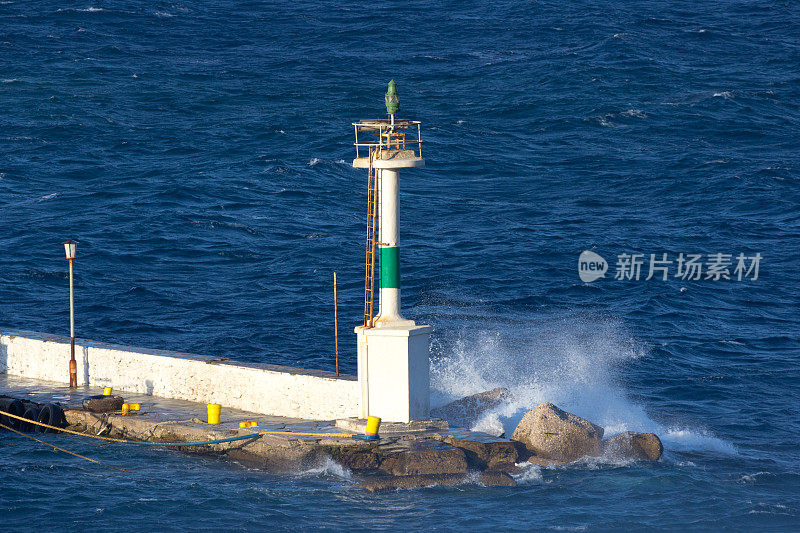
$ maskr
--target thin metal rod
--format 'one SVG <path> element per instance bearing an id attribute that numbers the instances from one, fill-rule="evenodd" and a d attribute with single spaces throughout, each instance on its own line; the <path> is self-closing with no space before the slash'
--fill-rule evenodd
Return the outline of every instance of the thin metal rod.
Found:
<path id="1" fill-rule="evenodd" d="M 334 308 L 335 336 L 335 357 L 336 375 L 339 376 L 339 353 L 338 330 L 338 308 L 337 285 L 337 274 L 335 271 L 333 274 Z"/>
<path id="2" fill-rule="evenodd" d="M 74 322 L 74 295 L 73 272 L 73 261 L 70 257 L 69 261 L 70 279 L 70 351 L 69 374 L 69 379 L 70 387 L 77 387 L 77 365 L 75 357 L 75 345 Z"/>

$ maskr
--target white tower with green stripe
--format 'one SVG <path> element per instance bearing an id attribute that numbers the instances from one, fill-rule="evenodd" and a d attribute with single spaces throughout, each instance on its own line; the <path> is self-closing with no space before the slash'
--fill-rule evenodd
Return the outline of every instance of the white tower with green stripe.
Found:
<path id="1" fill-rule="evenodd" d="M 429 416 L 429 339 L 432 328 L 404 318 L 400 310 L 400 256 L 398 222 L 399 218 L 399 171 L 404 168 L 423 167 L 425 163 L 421 155 L 420 122 L 395 118 L 399 103 L 395 83 L 391 80 L 385 99 L 388 117 L 384 119 L 364 120 L 354 123 L 356 139 L 356 156 L 352 166 L 369 170 L 368 193 L 364 324 L 356 328 L 358 339 L 358 371 L 361 388 L 361 417 L 376 416 L 388 421 L 403 422 L 425 419 Z M 376 317 L 373 312 L 375 281 L 376 276 L 379 289 L 379 310 Z"/>

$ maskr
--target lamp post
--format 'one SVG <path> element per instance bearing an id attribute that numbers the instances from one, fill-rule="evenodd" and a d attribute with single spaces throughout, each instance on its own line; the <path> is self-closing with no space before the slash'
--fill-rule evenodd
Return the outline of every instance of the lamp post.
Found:
<path id="1" fill-rule="evenodd" d="M 76 255 L 76 247 L 77 243 L 71 239 L 64 243 L 65 253 L 69 263 L 70 297 L 70 342 L 69 387 L 77 387 L 77 365 L 75 357 L 74 315 L 73 269 L 73 261 Z"/>

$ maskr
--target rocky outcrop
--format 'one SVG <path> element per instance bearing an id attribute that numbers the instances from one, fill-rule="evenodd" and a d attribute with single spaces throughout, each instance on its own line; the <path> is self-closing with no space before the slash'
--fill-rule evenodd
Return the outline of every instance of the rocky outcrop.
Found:
<path id="1" fill-rule="evenodd" d="M 478 481 L 485 486 L 516 486 L 517 484 L 515 480 L 511 476 L 504 472 L 490 470 L 481 472 L 479 476 Z"/>
<path id="2" fill-rule="evenodd" d="M 427 422 L 420 422 L 421 430 L 381 438 L 375 441 L 362 441 L 343 437 L 340 432 L 330 433 L 331 424 L 323 424 L 313 438 L 298 438 L 302 435 L 309 436 L 307 426 L 277 426 L 273 434 L 267 425 L 264 433 L 257 439 L 178 448 L 195 453 L 221 453 L 241 462 L 276 472 L 301 472 L 327 464 L 331 458 L 349 470 L 353 478 L 367 490 L 380 491 L 436 485 L 450 485 L 476 482 L 489 486 L 514 486 L 516 481 L 508 474 L 519 472 L 519 463 L 528 462 L 544 465 L 573 461 L 585 455 L 598 456 L 603 450 L 610 457 L 656 460 L 661 455 L 663 447 L 655 434 L 626 433 L 610 439 L 602 446 L 603 429 L 581 418 L 566 412 L 551 404 L 544 403 L 527 413 L 514 433 L 514 441 L 464 429 L 430 429 Z M 99 430 L 106 436 L 153 442 L 196 442 L 220 439 L 253 431 L 210 426 L 199 419 L 168 421 L 144 413 L 134 416 L 73 409 L 64 412 L 72 430 L 94 434 Z M 506 398 L 507 390 L 497 389 L 476 399 L 460 402 L 462 407 L 472 404 L 492 405 Z"/>
<path id="3" fill-rule="evenodd" d="M 523 443 L 534 455 L 538 461 L 566 462 L 573 461 L 585 456 L 599 456 L 602 452 L 602 446 L 603 428 L 575 415 L 568 413 L 549 403 L 542 403 L 532 410 L 526 413 L 514 432 L 512 439 Z"/>
<path id="4" fill-rule="evenodd" d="M 438 485 L 443 486 L 450 486 L 465 483 L 469 477 L 465 474 L 427 474 L 423 475 L 393 476 L 382 476 L 368 477 L 359 481 L 358 486 L 369 492 L 386 492 L 401 489 L 405 489 L 434 486 Z"/>
<path id="5" fill-rule="evenodd" d="M 336 461 L 354 472 L 370 472 L 401 476 L 437 474 L 466 474 L 469 470 L 464 450 L 432 438 L 422 438 L 410 440 L 401 440 L 390 444 L 350 446 L 330 446 L 325 448 L 326 453 Z"/>
<path id="6" fill-rule="evenodd" d="M 445 473 L 467 473 L 468 467 L 465 455 L 461 449 L 445 444 L 437 447 L 426 447 L 427 449 L 416 449 L 400 450 L 396 452 L 387 454 L 382 458 L 379 468 L 386 473 L 396 476 L 421 475 Z"/>
<path id="7" fill-rule="evenodd" d="M 401 489 L 406 489 L 435 486 L 450 486 L 475 481 L 474 475 L 462 474 L 422 474 L 418 475 L 384 476 L 374 476 L 362 478 L 357 485 L 370 492 L 386 492 Z M 485 471 L 478 475 L 478 482 L 486 486 L 516 486 L 515 480 L 506 473 L 493 471 Z"/>
<path id="8" fill-rule="evenodd" d="M 517 445 L 512 442 L 495 439 L 482 440 L 461 438 L 447 433 L 439 437 L 442 441 L 461 449 L 465 454 L 469 467 L 474 470 L 491 470 L 507 472 L 515 472 L 519 469 L 514 465 L 520 460 Z"/>
<path id="9" fill-rule="evenodd" d="M 432 416 L 446 420 L 453 426 L 468 428 L 474 424 L 480 417 L 483 413 L 496 407 L 511 398 L 511 394 L 507 388 L 499 387 L 494 389 L 465 397 L 438 408 L 434 408 L 431 412 Z"/>
<path id="10" fill-rule="evenodd" d="M 661 456 L 663 452 L 663 446 L 658 436 L 653 433 L 635 433 L 630 431 L 619 434 L 604 442 L 604 451 L 603 455 L 610 459 L 619 460 L 640 460 L 657 461 Z"/>

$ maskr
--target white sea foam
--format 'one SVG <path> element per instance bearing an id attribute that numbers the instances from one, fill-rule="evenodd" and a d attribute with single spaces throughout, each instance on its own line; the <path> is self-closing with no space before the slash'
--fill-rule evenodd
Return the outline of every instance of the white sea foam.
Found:
<path id="1" fill-rule="evenodd" d="M 679 451 L 705 451 L 731 455 L 735 455 L 738 453 L 736 448 L 731 444 L 712 435 L 703 429 L 670 428 L 662 429 L 659 425 L 652 431 L 658 434 L 667 449 Z"/>
<path id="2" fill-rule="evenodd" d="M 647 115 L 643 112 L 639 110 L 635 109 L 630 109 L 621 113 L 621 115 L 629 117 L 642 118 L 647 118 Z"/>
<path id="3" fill-rule="evenodd" d="M 512 476 L 518 484 L 535 484 L 542 483 L 544 479 L 541 466 L 525 462 L 527 463 L 518 463 L 516 466 L 520 468 L 519 472 L 512 474 Z"/>
<path id="4" fill-rule="evenodd" d="M 721 92 L 717 92 L 713 94 L 713 97 L 721 97 L 727 100 L 728 99 L 733 98 L 733 94 L 731 92 L 727 91 L 723 91 Z"/>
<path id="5" fill-rule="evenodd" d="M 706 451 L 714 453 L 737 454 L 735 447 L 700 428 L 674 425 L 664 426 L 651 419 L 642 405 L 631 401 L 619 381 L 618 373 L 622 364 L 644 356 L 647 350 L 629 334 L 622 325 L 608 320 L 585 318 L 571 323 L 565 321 L 538 326 L 535 333 L 527 332 L 526 338 L 533 339 L 523 342 L 515 341 L 519 336 L 484 330 L 473 337 L 459 339 L 449 352 L 432 360 L 432 404 L 441 405 L 458 398 L 499 387 L 507 387 L 513 396 L 510 400 L 483 414 L 470 429 L 496 435 L 510 436 L 525 413 L 542 402 L 551 402 L 564 409 L 604 427 L 607 437 L 625 431 L 654 432 L 661 438 L 667 450 L 684 451 Z"/>
<path id="6" fill-rule="evenodd" d="M 88 7 L 86 8 L 60 8 L 55 11 L 58 12 L 65 12 L 69 11 L 80 12 L 99 12 L 106 11 L 102 8 L 96 7 Z"/>
<path id="7" fill-rule="evenodd" d="M 331 476 L 346 480 L 351 480 L 352 476 L 351 471 L 340 464 L 329 458 L 327 458 L 323 463 L 316 467 L 305 470 L 298 473 L 299 477 L 308 477 Z"/>
<path id="8" fill-rule="evenodd" d="M 762 471 L 747 475 L 742 475 L 739 480 L 740 483 L 751 484 L 756 482 L 759 477 L 765 476 L 769 476 L 771 474 L 765 471 Z"/>
<path id="9" fill-rule="evenodd" d="M 321 160 L 317 158 L 313 158 L 309 161 L 308 165 L 311 166 L 316 166 L 319 162 L 320 164 Z"/>
<path id="10" fill-rule="evenodd" d="M 613 127 L 614 123 L 609 120 L 615 116 L 612 114 L 607 114 L 596 118 L 601 126 L 606 127 Z"/>

